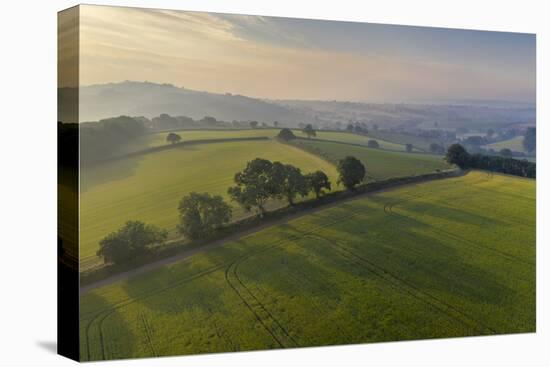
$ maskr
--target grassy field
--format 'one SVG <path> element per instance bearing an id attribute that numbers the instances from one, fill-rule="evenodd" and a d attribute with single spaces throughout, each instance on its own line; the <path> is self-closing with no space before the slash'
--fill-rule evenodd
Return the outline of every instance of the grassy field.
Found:
<path id="1" fill-rule="evenodd" d="M 82 270 L 98 264 L 99 259 L 95 255 L 99 245 L 99 241 L 109 233 L 119 228 L 128 220 L 141 220 L 169 230 L 174 234 L 178 218 L 177 207 L 180 199 L 191 191 L 208 192 L 226 197 L 228 187 L 232 186 L 234 174 L 243 169 L 248 161 L 258 157 L 294 164 L 306 172 L 320 169 L 327 173 L 332 182 L 336 182 L 337 173 L 334 166 L 316 156 L 273 140 L 266 141 L 232 142 L 179 147 L 161 152 L 122 159 L 81 169 L 81 216 L 80 221 Z M 242 217 L 245 213 L 241 208 L 234 205 L 234 218 Z"/>
<path id="2" fill-rule="evenodd" d="M 369 136 L 365 136 L 356 134 L 341 132 L 317 132 L 316 138 L 320 139 L 331 140 L 345 143 L 356 144 L 367 146 L 369 140 L 373 139 L 377 141 L 381 149 L 398 151 L 405 152 L 405 144 L 400 144 L 394 143 L 380 139 L 376 139 Z M 414 151 L 418 151 L 417 149 Z"/>
<path id="3" fill-rule="evenodd" d="M 322 345 L 374 342 L 506 333 L 531 332 L 535 330 L 535 181 L 471 171 L 467 176 L 402 187 L 311 214 L 282 225 L 266 229 L 232 243 L 149 273 L 94 290 L 81 297 L 81 355 L 84 360 L 92 360 Z"/>
<path id="4" fill-rule="evenodd" d="M 428 152 L 430 149 L 430 143 L 436 143 L 440 144 L 440 141 L 438 139 L 428 138 L 401 133 L 388 131 L 380 131 L 371 131 L 370 134 L 372 136 L 376 139 L 380 139 L 392 142 L 396 144 L 412 144 L 416 148 Z"/>
<path id="5" fill-rule="evenodd" d="M 523 136 L 518 136 L 511 139 L 495 143 L 489 144 L 486 146 L 489 150 L 491 148 L 498 152 L 502 149 L 508 148 L 509 149 L 515 152 L 525 152 L 525 150 L 523 146 Z"/>
<path id="6" fill-rule="evenodd" d="M 432 172 L 438 169 L 442 170 L 450 167 L 443 160 L 442 156 L 423 154 L 385 151 L 383 150 L 329 142 L 299 140 L 292 143 L 294 145 L 334 162 L 348 155 L 354 156 L 363 162 L 367 171 L 367 175 L 370 180 L 402 176 L 415 175 Z"/>
<path id="7" fill-rule="evenodd" d="M 174 131 L 182 136 L 182 141 L 189 141 L 207 139 L 240 138 L 245 137 L 274 137 L 279 133 L 280 129 L 265 129 L 231 130 L 184 130 Z M 123 146 L 117 151 L 117 155 L 129 153 L 152 147 L 167 145 L 166 138 L 168 132 L 158 133 L 145 135 Z M 343 132 L 333 132 L 321 131 L 317 133 L 317 138 L 355 144 L 367 145 L 369 137 Z M 382 149 L 401 151 L 405 151 L 405 145 L 393 143 L 379 139 L 377 139 Z M 293 132 L 299 137 L 306 137 L 298 129 Z"/>

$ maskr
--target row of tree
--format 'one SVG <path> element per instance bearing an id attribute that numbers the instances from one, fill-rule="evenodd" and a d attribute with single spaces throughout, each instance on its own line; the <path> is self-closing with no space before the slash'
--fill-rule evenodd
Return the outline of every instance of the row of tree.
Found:
<path id="1" fill-rule="evenodd" d="M 448 163 L 456 165 L 463 169 L 472 168 L 486 170 L 530 178 L 536 178 L 536 163 L 525 160 L 519 160 L 507 157 L 485 155 L 477 153 L 475 154 L 470 154 L 461 144 L 453 144 L 448 149 L 446 155 L 446 159 Z"/>
<path id="2" fill-rule="evenodd" d="M 312 192 L 318 200 L 327 191 L 331 190 L 331 183 L 327 175 L 320 170 L 304 175 L 300 169 L 292 165 L 257 158 L 247 163 L 243 170 L 234 175 L 235 186 L 228 188 L 229 197 L 248 211 L 255 210 L 261 218 L 266 213 L 266 205 L 269 200 L 285 200 L 293 206 L 297 196 L 305 197 Z M 192 192 L 182 198 L 178 207 L 180 219 L 178 229 L 181 234 L 191 239 L 199 239 L 207 237 L 232 220 L 232 208 L 220 195 Z M 167 233 L 155 226 L 136 221 L 129 221 L 119 230 L 110 234 L 101 241 L 97 254 L 104 258 L 105 262 L 119 264 L 149 254 L 153 248 L 162 244 L 166 239 Z M 349 190 L 353 190 L 364 179 L 366 172 L 364 165 L 354 157 L 348 156 L 338 162 L 339 182 Z"/>
<path id="3" fill-rule="evenodd" d="M 128 142 L 146 133 L 147 129 L 143 122 L 137 119 L 126 116 L 118 116 L 120 117 L 104 119 L 97 122 L 87 122 L 79 125 L 80 153 L 80 158 L 82 162 L 87 162 L 99 160 L 107 158 L 114 154 L 119 146 Z"/>

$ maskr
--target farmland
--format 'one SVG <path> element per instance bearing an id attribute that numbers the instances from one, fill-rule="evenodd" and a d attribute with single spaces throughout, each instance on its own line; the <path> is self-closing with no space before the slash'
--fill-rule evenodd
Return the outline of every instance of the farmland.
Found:
<path id="1" fill-rule="evenodd" d="M 523 136 L 516 136 L 516 137 L 506 140 L 494 143 L 487 145 L 487 148 L 491 148 L 495 150 L 495 151 L 499 151 L 502 149 L 509 149 L 514 152 L 525 152 L 525 150 L 523 146 Z"/>
<path id="2" fill-rule="evenodd" d="M 81 357 L 90 360 L 310 346 L 525 332 L 535 331 L 535 180 L 471 171 L 465 176 L 413 185 L 385 191 L 304 216 L 284 224 L 268 228 L 215 249 L 145 274 L 93 290 L 81 297 Z"/>
<path id="3" fill-rule="evenodd" d="M 179 130 L 173 131 L 182 137 L 182 141 L 188 141 L 208 139 L 220 139 L 258 137 L 274 137 L 279 133 L 280 129 L 263 129 L 246 129 L 242 130 L 238 129 L 233 130 L 229 129 L 221 130 Z M 166 145 L 166 132 L 161 133 L 147 134 L 138 138 L 134 141 L 119 148 L 118 154 L 123 154 L 137 151 L 148 148 Z M 318 131 L 316 138 L 320 139 L 331 140 L 347 143 L 357 144 L 366 146 L 370 137 L 347 132 L 327 131 Z M 401 151 L 405 150 L 405 144 L 392 143 L 381 139 L 376 139 L 382 149 Z M 303 134 L 298 129 L 292 130 L 296 136 L 303 137 Z"/>
<path id="4" fill-rule="evenodd" d="M 326 172 L 332 181 L 336 182 L 336 170 L 332 165 L 320 158 L 274 140 L 263 141 L 231 142 L 175 147 L 169 150 L 122 159 L 89 167 L 82 170 L 81 187 L 81 252 L 82 268 L 99 260 L 95 255 L 101 239 L 124 224 L 127 220 L 140 220 L 157 225 L 174 233 L 178 218 L 177 207 L 180 199 L 190 191 L 206 192 L 227 197 L 227 188 L 232 185 L 234 174 L 243 168 L 249 160 L 258 157 L 296 165 L 306 172 L 320 169 Z M 234 206 L 234 217 L 239 218 L 246 214 L 240 207 Z"/>
<path id="5" fill-rule="evenodd" d="M 317 170 L 325 171 L 333 185 L 333 190 L 338 190 L 336 167 L 332 163 L 323 158 L 287 144 L 283 144 L 274 139 L 263 141 L 230 141 L 213 144 L 201 144 L 190 146 L 176 146 L 165 151 L 128 157 L 82 168 L 81 189 L 81 270 L 101 265 L 100 259 L 95 256 L 100 240 L 123 225 L 127 220 L 138 220 L 157 225 L 169 231 L 171 239 L 178 235 L 175 229 L 178 221 L 177 204 L 182 197 L 192 191 L 221 195 L 227 199 L 227 189 L 233 182 L 234 174 L 243 168 L 249 160 L 258 157 L 295 165 L 305 173 Z M 343 153 L 355 155 L 368 162 L 367 175 L 378 179 L 394 176 L 404 176 L 414 173 L 425 173 L 446 167 L 441 158 L 422 154 L 412 154 L 365 148 L 352 145 L 300 139 L 303 144 L 315 144 L 327 149 L 333 147 L 335 158 L 341 158 Z M 252 137 L 274 135 L 279 130 L 258 129 L 229 131 L 209 130 L 186 131 L 181 135 L 188 140 Z M 367 138 L 355 134 L 331 132 L 320 132 L 318 137 L 329 139 L 345 139 L 355 142 L 359 139 L 364 139 L 366 144 Z M 233 203 L 234 219 L 240 219 L 247 215 L 242 208 Z M 166 133 L 162 133 L 149 144 L 166 145 L 165 139 Z M 279 204 L 273 203 L 271 209 Z"/>
<path id="6" fill-rule="evenodd" d="M 300 140 L 292 143 L 292 144 L 314 154 L 316 154 L 330 161 L 334 162 L 349 155 L 353 156 L 361 160 L 367 169 L 367 178 L 371 180 L 376 180 L 394 177 L 427 173 L 432 172 L 438 169 L 442 170 L 450 167 L 443 160 L 442 156 L 427 154 L 423 154 L 385 151 L 383 150 L 352 145 L 329 142 L 309 140 Z"/>

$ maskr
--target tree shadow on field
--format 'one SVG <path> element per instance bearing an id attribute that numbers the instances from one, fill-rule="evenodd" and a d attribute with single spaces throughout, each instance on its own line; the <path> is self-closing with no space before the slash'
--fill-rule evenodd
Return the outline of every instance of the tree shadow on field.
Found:
<path id="1" fill-rule="evenodd" d="M 129 279 L 123 286 L 126 293 L 133 299 L 138 299 L 140 305 L 154 311 L 169 315 L 175 315 L 191 308 L 198 308 L 206 310 L 219 306 L 221 302 L 221 293 L 226 289 L 225 276 L 225 269 L 230 263 L 232 259 L 236 259 L 245 254 L 243 247 L 239 246 L 243 242 L 239 240 L 229 245 L 227 244 L 219 248 L 193 255 L 189 258 L 146 274 Z"/>
<path id="2" fill-rule="evenodd" d="M 480 304 L 491 304 L 497 306 L 508 304 L 510 299 L 519 299 L 517 293 L 502 281 L 503 274 L 499 276 L 488 269 L 478 265 L 457 251 L 457 247 L 463 245 L 453 238 L 440 235 L 436 229 L 425 223 L 418 222 L 411 218 L 387 214 L 387 220 L 365 230 L 361 227 L 368 226 L 369 217 L 355 217 L 331 227 L 331 232 L 325 235 L 327 239 L 347 248 L 357 255 L 365 259 L 365 266 L 371 266 L 369 262 L 393 274 L 402 281 L 426 292 L 444 293 Z M 508 260 L 503 257 L 500 269 L 504 269 Z M 481 247 L 479 251 L 485 251 Z"/>
<path id="3" fill-rule="evenodd" d="M 97 186 L 111 182 L 125 179 L 134 175 L 137 167 L 144 156 L 133 156 L 131 157 L 92 164 L 81 163 L 80 171 L 81 173 L 81 182 L 80 186 L 82 194 L 90 190 Z"/>
<path id="4" fill-rule="evenodd" d="M 114 158 L 103 162 L 86 164 L 82 162 L 80 167 L 81 177 L 81 192 L 83 193 L 97 186 L 111 182 L 121 180 L 133 176 L 142 161 L 150 157 L 159 156 L 159 165 L 166 161 L 165 156 L 175 151 L 195 151 L 201 148 L 197 146 L 191 145 L 182 145 L 180 146 L 168 146 L 163 150 L 128 156 L 121 158 Z"/>

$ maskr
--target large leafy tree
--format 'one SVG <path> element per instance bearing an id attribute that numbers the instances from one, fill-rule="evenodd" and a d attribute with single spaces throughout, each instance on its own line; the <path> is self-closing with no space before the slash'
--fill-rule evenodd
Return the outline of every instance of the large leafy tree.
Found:
<path id="1" fill-rule="evenodd" d="M 502 157 L 508 158 L 512 158 L 513 154 L 510 148 L 504 148 L 500 150 L 499 153 Z"/>
<path id="2" fill-rule="evenodd" d="M 454 164 L 463 169 L 469 166 L 470 160 L 470 155 L 462 145 L 455 143 L 450 146 L 447 151 L 445 158 L 446 161 L 451 164 Z"/>
<path id="3" fill-rule="evenodd" d="M 316 132 L 312 125 L 311 124 L 307 124 L 302 130 L 302 133 L 306 135 L 309 139 L 310 138 L 313 136 L 315 137 L 316 136 Z"/>
<path id="4" fill-rule="evenodd" d="M 277 187 L 274 191 L 276 197 L 285 198 L 291 206 L 292 204 L 293 206 L 295 198 L 299 195 L 303 197 L 307 195 L 309 191 L 308 183 L 305 176 L 302 174 L 300 169 L 294 166 L 287 164 L 286 165 L 279 162 L 273 162 L 272 173 L 273 184 Z"/>
<path id="5" fill-rule="evenodd" d="M 245 169 L 235 175 L 234 179 L 236 186 L 228 188 L 228 193 L 232 199 L 241 205 L 245 210 L 249 211 L 255 208 L 262 217 L 265 212 L 265 205 L 269 198 L 280 193 L 280 188 L 277 183 L 273 180 L 273 164 L 268 160 L 260 158 L 256 158 L 248 163 Z"/>
<path id="6" fill-rule="evenodd" d="M 290 128 L 284 128 L 282 129 L 281 129 L 277 136 L 280 139 L 287 141 L 295 139 L 296 137 Z"/>
<path id="7" fill-rule="evenodd" d="M 373 148 L 379 148 L 380 146 L 377 140 L 376 140 L 370 139 L 372 140 L 368 140 L 367 146 Z"/>
<path id="8" fill-rule="evenodd" d="M 365 176 L 366 172 L 365 166 L 356 158 L 352 156 L 347 156 L 343 159 L 338 161 L 337 169 L 339 174 L 339 178 L 338 182 L 342 184 L 349 190 L 354 190 L 355 186 L 362 182 Z"/>
<path id="9" fill-rule="evenodd" d="M 146 254 L 152 246 L 162 243 L 167 238 L 167 233 L 155 226 L 146 224 L 139 221 L 128 221 L 122 228 L 110 234 L 100 241 L 100 248 L 97 252 L 98 256 L 103 257 L 106 263 L 113 263 L 118 264 L 127 262 L 139 256 Z"/>
<path id="10" fill-rule="evenodd" d="M 194 239 L 203 238 L 213 231 L 227 223 L 231 220 L 232 212 L 231 207 L 225 202 L 221 196 L 217 195 L 213 196 L 207 193 L 200 193 L 192 192 L 182 198 L 179 204 L 180 222 L 178 228 L 181 233 L 190 238 Z"/>
<path id="11" fill-rule="evenodd" d="M 536 128 L 532 127 L 531 127 L 526 130 L 526 132 L 524 136 L 523 145 L 526 151 L 530 152 L 531 153 L 535 151 L 536 151 Z"/>
<path id="12" fill-rule="evenodd" d="M 172 133 L 172 132 L 168 134 L 166 138 L 166 141 L 172 144 L 173 144 L 177 143 L 181 141 L 181 136 L 175 133 Z"/>
<path id="13" fill-rule="evenodd" d="M 327 175 L 323 172 L 318 170 L 318 171 L 313 172 L 306 175 L 306 179 L 308 183 L 309 188 L 314 192 L 317 198 L 319 198 L 323 192 L 324 189 L 331 190 L 331 184 L 329 179 Z"/>

